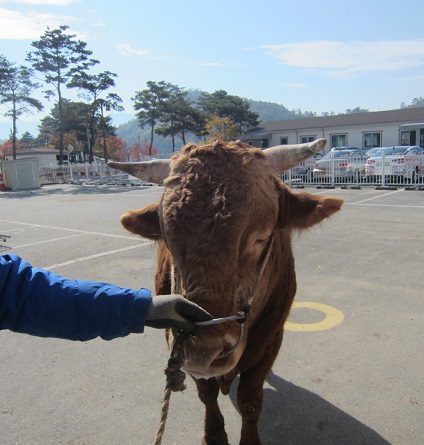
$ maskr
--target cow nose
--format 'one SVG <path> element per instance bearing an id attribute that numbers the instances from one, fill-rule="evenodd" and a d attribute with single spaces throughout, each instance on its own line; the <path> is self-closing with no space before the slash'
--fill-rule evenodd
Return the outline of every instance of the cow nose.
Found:
<path id="1" fill-rule="evenodd" d="M 223 336 L 225 331 L 225 329 L 223 325 L 219 324 L 209 324 L 203 325 L 203 323 L 199 323 L 195 322 L 194 325 L 195 325 L 194 329 L 190 332 L 190 337 L 206 338 L 210 336 Z"/>
<path id="2" fill-rule="evenodd" d="M 233 344 L 229 340 L 223 339 L 219 342 L 214 344 L 206 343 L 199 345 L 195 337 L 192 344 L 189 343 L 184 346 L 184 356 L 186 363 L 192 366 L 198 366 L 200 365 L 207 368 L 217 363 L 217 361 L 227 358 L 228 352 L 232 350 Z"/>

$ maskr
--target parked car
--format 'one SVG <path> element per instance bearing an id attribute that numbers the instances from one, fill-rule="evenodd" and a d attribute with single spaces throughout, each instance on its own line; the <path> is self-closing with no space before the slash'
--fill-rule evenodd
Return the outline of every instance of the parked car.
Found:
<path id="1" fill-rule="evenodd" d="M 330 150 L 333 151 L 341 151 L 352 150 L 356 151 L 360 150 L 359 148 L 355 147 L 343 146 L 345 147 L 334 147 Z"/>
<path id="2" fill-rule="evenodd" d="M 364 171 L 365 177 L 371 182 L 382 180 L 383 174 L 386 181 L 394 182 L 408 180 L 414 182 L 420 177 L 424 177 L 424 149 L 418 146 L 395 146 L 393 147 L 383 147 L 374 155 L 367 159 Z"/>
<path id="3" fill-rule="evenodd" d="M 351 149 L 347 150 L 339 150 L 331 151 L 319 160 L 316 162 L 316 166 L 314 170 L 314 178 L 322 178 L 326 179 L 333 178 L 337 181 L 347 182 L 348 180 L 359 179 L 363 172 L 367 158 L 366 153 L 359 149 L 354 150 Z"/>
<path id="4" fill-rule="evenodd" d="M 366 150 L 366 154 L 368 157 L 375 156 L 378 152 L 379 151 L 380 151 L 382 147 L 376 147 Z"/>
<path id="5" fill-rule="evenodd" d="M 323 157 L 323 153 L 315 153 L 314 155 L 307 159 L 297 166 L 291 169 L 292 178 L 299 177 L 303 177 L 302 180 L 306 176 L 308 180 L 312 179 L 313 172 L 316 167 L 316 162 Z"/>

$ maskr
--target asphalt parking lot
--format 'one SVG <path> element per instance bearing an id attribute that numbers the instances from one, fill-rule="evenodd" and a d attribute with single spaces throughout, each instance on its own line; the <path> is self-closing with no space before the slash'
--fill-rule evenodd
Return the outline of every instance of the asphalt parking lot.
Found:
<path id="1" fill-rule="evenodd" d="M 339 445 L 422 445 L 424 436 L 424 387 L 423 374 L 424 302 L 423 297 L 424 191 L 377 190 L 373 188 L 321 190 L 311 187 L 304 191 L 345 198 L 341 212 L 320 226 L 294 237 L 298 291 L 286 331 L 283 346 L 265 386 L 265 399 L 260 431 L 264 444 Z M 169 358 L 163 333 L 148 328 L 144 334 L 130 336 L 108 342 L 98 339 L 83 343 L 54 339 L 44 339 L 0 331 L 0 445 L 143 445 L 153 443 L 159 422 L 165 379 L 163 371 Z M 134 187 L 51 185 L 37 190 L 0 193 L 0 233 L 10 236 L 6 243 L 0 242 L 1 253 L 17 253 L 34 265 L 73 278 L 107 281 L 123 286 L 152 288 L 155 265 L 155 245 L 126 232 L 120 227 L 119 216 L 127 210 L 139 208 L 160 198 L 162 187 Z M 188 389 L 182 393 L 173 394 L 163 444 L 201 444 L 204 411 L 191 380 L 187 379 Z M 219 396 L 231 445 L 238 443 L 240 427 L 233 388 L 229 397 Z"/>

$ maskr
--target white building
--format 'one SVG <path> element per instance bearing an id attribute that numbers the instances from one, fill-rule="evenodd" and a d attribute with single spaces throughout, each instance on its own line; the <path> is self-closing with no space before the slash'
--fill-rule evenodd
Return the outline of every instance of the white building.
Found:
<path id="1" fill-rule="evenodd" d="M 57 165 L 59 161 L 59 151 L 55 149 L 39 148 L 30 148 L 26 149 L 18 149 L 16 155 L 17 153 L 17 159 L 37 159 L 39 167 L 41 167 L 53 165 Z M 69 153 L 67 149 L 64 149 L 63 156 L 64 165 L 68 164 Z M 13 154 L 9 153 L 5 156 L 10 160 L 12 159 L 12 155 Z"/>
<path id="2" fill-rule="evenodd" d="M 257 147 L 265 148 L 274 146 L 309 142 L 319 138 L 326 138 L 328 142 L 326 152 L 334 147 L 343 146 L 357 147 L 366 150 L 374 147 L 402 145 L 416 145 L 424 147 L 424 107 L 418 107 L 378 112 L 369 112 L 309 118 L 274 121 L 263 122 L 254 130 L 247 132 L 241 139 Z"/>

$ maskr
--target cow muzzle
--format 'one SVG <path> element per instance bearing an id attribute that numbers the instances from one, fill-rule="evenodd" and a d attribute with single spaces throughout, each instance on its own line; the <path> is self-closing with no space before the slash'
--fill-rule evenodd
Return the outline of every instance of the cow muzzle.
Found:
<path id="1" fill-rule="evenodd" d="M 232 321 L 236 321 L 240 323 L 240 333 L 237 342 L 228 350 L 221 353 L 216 359 L 219 360 L 227 357 L 231 354 L 238 348 L 242 341 L 244 332 L 244 323 L 246 320 L 247 314 L 243 311 L 238 311 L 236 315 L 227 317 L 217 318 L 211 320 L 200 322 L 195 323 L 196 326 L 201 326 L 214 325 L 228 322 Z"/>
<path id="2" fill-rule="evenodd" d="M 196 331 L 185 339 L 183 357 L 183 369 L 197 379 L 201 378 L 205 379 L 213 377 L 217 377 L 225 374 L 235 367 L 240 358 L 243 353 L 245 341 L 243 334 L 243 325 L 238 326 L 233 320 L 233 325 L 227 329 L 219 328 L 219 334 L 212 326 L 199 328 L 197 333 Z"/>

